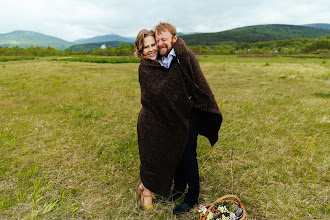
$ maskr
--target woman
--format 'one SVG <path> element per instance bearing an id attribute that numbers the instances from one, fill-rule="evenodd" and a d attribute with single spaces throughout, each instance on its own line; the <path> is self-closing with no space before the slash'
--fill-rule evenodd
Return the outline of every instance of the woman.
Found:
<path id="1" fill-rule="evenodd" d="M 139 191 L 142 206 L 148 209 L 152 207 L 152 199 L 155 198 L 153 192 L 165 197 L 169 196 L 176 168 L 184 151 L 188 139 L 189 123 L 189 115 L 192 104 L 187 93 L 182 77 L 175 72 L 160 65 L 157 61 L 157 55 L 158 49 L 155 40 L 155 35 L 153 31 L 143 29 L 138 33 L 135 43 L 135 54 L 141 59 L 139 69 L 139 81 L 141 89 L 141 101 L 142 107 L 138 117 L 137 129 L 140 159 L 140 175 L 142 183 L 139 187 Z"/>
<path id="2" fill-rule="evenodd" d="M 137 36 L 135 43 L 135 54 L 142 60 L 150 60 L 145 62 L 152 62 L 156 61 L 157 63 L 157 57 L 158 49 L 157 45 L 155 41 L 155 34 L 153 31 L 149 31 L 145 29 L 142 29 Z M 153 208 L 152 201 L 152 199 L 156 199 L 155 198 L 154 194 L 141 183 L 138 189 L 138 192 L 141 198 L 141 204 L 144 208 L 149 209 Z"/>

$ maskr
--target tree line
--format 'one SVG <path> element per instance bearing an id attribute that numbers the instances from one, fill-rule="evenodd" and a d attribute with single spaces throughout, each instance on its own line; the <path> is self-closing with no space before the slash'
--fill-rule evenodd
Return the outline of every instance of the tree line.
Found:
<path id="1" fill-rule="evenodd" d="M 225 45 L 216 45 L 208 46 L 204 45 L 192 46 L 187 46 L 195 53 L 201 55 L 229 55 L 236 54 L 240 55 L 249 54 L 330 54 L 330 35 L 329 36 L 323 37 L 312 39 L 296 39 L 284 40 L 268 41 L 252 43 L 231 44 Z M 128 45 L 124 43 L 120 43 L 119 47 L 115 48 L 110 46 L 105 49 L 94 49 L 90 51 L 74 51 L 67 49 L 63 51 L 50 47 L 45 48 L 37 47 L 22 48 L 16 47 L 0 47 L 0 56 L 20 56 L 33 57 L 56 56 L 86 55 L 113 56 L 130 56 L 134 54 L 134 45 Z"/>
<path id="2" fill-rule="evenodd" d="M 330 54 L 330 36 L 325 37 L 321 37 L 316 39 L 296 39 L 284 40 L 268 41 L 253 43 L 246 43 L 225 45 L 204 46 L 206 45 L 191 46 L 190 48 L 194 53 L 199 54 L 211 54 L 216 55 L 220 54 L 224 55 L 231 54 L 237 54 L 241 55 L 248 54 Z"/>
<path id="3" fill-rule="evenodd" d="M 317 38 L 330 35 L 330 30 L 321 29 L 305 26 L 289 25 L 285 25 L 274 24 L 270 25 L 260 25 L 250 26 L 214 33 L 204 33 L 187 35 L 183 35 L 182 38 L 186 43 L 188 45 L 192 46 L 205 45 L 209 46 L 220 45 L 229 45 L 245 43 L 252 43 L 268 41 L 273 41 L 290 39 L 311 38 Z"/>

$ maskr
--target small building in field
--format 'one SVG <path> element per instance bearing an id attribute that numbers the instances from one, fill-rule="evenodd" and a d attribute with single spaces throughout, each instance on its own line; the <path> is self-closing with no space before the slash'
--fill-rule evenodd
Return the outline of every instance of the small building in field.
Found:
<path id="1" fill-rule="evenodd" d="M 107 48 L 105 44 L 104 44 L 99 48 L 102 49 L 106 49 Z"/>

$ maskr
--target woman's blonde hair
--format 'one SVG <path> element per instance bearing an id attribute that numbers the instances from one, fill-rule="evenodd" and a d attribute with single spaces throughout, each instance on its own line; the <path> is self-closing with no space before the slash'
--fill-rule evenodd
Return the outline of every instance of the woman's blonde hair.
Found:
<path id="1" fill-rule="evenodd" d="M 144 38 L 151 36 L 155 38 L 155 32 L 152 30 L 142 29 L 138 34 L 135 41 L 135 52 L 134 54 L 141 59 L 146 59 L 145 55 L 143 55 L 144 43 Z"/>

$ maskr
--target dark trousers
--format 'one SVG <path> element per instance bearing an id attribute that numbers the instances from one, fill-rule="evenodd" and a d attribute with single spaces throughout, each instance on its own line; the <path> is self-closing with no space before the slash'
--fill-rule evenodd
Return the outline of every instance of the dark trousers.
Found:
<path id="1" fill-rule="evenodd" d="M 198 110 L 192 109 L 190 117 L 190 123 L 188 143 L 176 170 L 174 181 L 174 189 L 179 191 L 184 192 L 188 184 L 188 191 L 185 197 L 184 202 L 190 204 L 194 204 L 198 202 L 199 192 L 200 188 L 199 179 L 199 175 L 197 157 L 196 149 L 197 145 L 197 139 L 199 131 L 200 123 L 200 119 Z"/>

